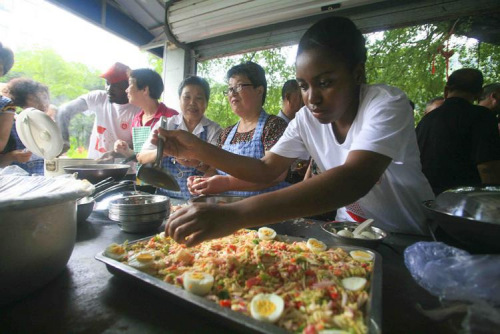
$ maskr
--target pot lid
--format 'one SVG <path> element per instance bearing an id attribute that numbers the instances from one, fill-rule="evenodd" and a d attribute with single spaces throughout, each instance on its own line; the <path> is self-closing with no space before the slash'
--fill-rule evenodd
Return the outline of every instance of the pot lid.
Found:
<path id="1" fill-rule="evenodd" d="M 452 215 L 456 217 L 461 217 L 483 222 L 500 224 L 500 186 L 484 186 L 482 187 L 459 187 L 448 190 L 438 195 L 435 202 L 433 209 L 446 214 Z"/>
<path id="2" fill-rule="evenodd" d="M 33 153 L 46 159 L 53 159 L 61 153 L 63 148 L 63 141 L 61 132 L 55 122 L 46 113 L 34 108 L 27 108 L 18 115 L 15 122 L 17 131 L 20 139 L 25 146 Z"/>

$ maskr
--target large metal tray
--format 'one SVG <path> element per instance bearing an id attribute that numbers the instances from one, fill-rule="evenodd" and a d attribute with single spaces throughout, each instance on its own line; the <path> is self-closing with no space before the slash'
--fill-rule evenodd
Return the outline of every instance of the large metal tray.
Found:
<path id="1" fill-rule="evenodd" d="M 109 272 L 118 277 L 125 277 L 140 281 L 164 293 L 166 297 L 178 299 L 180 301 L 186 302 L 197 307 L 199 312 L 207 312 L 216 317 L 225 325 L 235 328 L 243 332 L 254 333 L 271 334 L 290 333 L 284 329 L 272 324 L 258 321 L 250 317 L 232 310 L 220 306 L 214 302 L 188 292 L 181 288 L 163 281 L 159 279 L 113 259 L 106 257 L 103 250 L 95 256 L 96 260 L 105 263 Z M 381 290 L 382 286 L 382 259 L 381 255 L 370 249 L 361 247 L 339 246 L 325 240 L 322 240 L 330 247 L 341 248 L 347 251 L 356 250 L 362 250 L 374 255 L 374 264 L 371 281 L 370 296 L 367 303 L 366 318 L 366 322 L 370 334 L 381 334 L 382 298 Z M 294 237 L 283 235 L 277 235 L 280 240 L 288 242 L 299 241 L 304 241 L 303 238 Z M 127 243 L 130 245 L 143 241 L 148 240 L 153 236 L 143 238 Z"/>

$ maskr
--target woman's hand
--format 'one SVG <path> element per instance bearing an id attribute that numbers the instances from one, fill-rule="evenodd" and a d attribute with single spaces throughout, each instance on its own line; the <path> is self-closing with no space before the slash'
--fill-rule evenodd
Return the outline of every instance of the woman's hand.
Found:
<path id="1" fill-rule="evenodd" d="M 174 239 L 176 242 L 184 244 L 189 247 L 195 246 L 203 241 L 226 236 L 235 232 L 241 228 L 237 225 L 236 213 L 231 209 L 230 204 L 224 205 L 215 205 L 203 203 L 197 203 L 186 207 L 182 208 L 171 214 L 165 228 L 165 233 Z"/>
<path id="2" fill-rule="evenodd" d="M 133 152 L 129 147 L 128 143 L 122 140 L 116 140 L 114 144 L 114 152 L 118 153 L 126 157 L 127 157 L 134 153 Z"/>
<path id="3" fill-rule="evenodd" d="M 15 150 L 8 153 L 7 153 L 9 156 L 9 158 L 12 162 L 25 163 L 29 161 L 32 155 L 32 152 L 23 150 Z"/>
<path id="4" fill-rule="evenodd" d="M 221 175 L 214 175 L 216 176 L 208 177 L 190 176 L 187 181 L 188 190 L 194 195 L 199 195 L 218 194 L 230 190 L 229 186 L 230 186 L 228 177 Z"/>
<path id="5" fill-rule="evenodd" d="M 155 161 L 157 152 L 156 150 L 149 150 L 145 151 L 142 151 L 136 155 L 137 159 L 137 161 L 141 164 L 152 163 Z"/>

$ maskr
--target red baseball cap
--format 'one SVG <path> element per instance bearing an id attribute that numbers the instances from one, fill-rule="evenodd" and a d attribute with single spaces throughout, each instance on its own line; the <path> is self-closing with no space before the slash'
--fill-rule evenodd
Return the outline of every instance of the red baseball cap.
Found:
<path id="1" fill-rule="evenodd" d="M 129 67 L 119 62 L 117 62 L 112 66 L 104 73 L 99 76 L 107 80 L 109 84 L 113 84 L 122 81 L 128 80 L 130 69 Z"/>

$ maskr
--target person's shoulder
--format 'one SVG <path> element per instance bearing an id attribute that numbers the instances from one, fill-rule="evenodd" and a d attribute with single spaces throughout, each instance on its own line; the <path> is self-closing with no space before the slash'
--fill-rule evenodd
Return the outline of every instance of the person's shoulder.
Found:
<path id="1" fill-rule="evenodd" d="M 398 97 L 403 95 L 406 96 L 406 95 L 401 89 L 385 84 L 374 84 L 370 85 L 366 84 L 361 86 L 361 95 L 365 97 L 377 98 L 381 98 Z"/>
<path id="2" fill-rule="evenodd" d="M 219 129 L 221 129 L 221 126 L 216 122 L 210 119 L 205 116 L 203 116 L 201 120 L 201 125 L 203 126 L 207 126 Z"/>
<path id="3" fill-rule="evenodd" d="M 170 117 L 177 115 L 181 114 L 180 113 L 174 109 L 171 108 L 167 106 L 163 103 L 160 103 L 159 108 L 158 108 L 161 114 L 165 116 Z"/>
<path id="4" fill-rule="evenodd" d="M 266 125 L 273 126 L 271 125 L 283 127 L 282 126 L 286 127 L 289 124 L 283 119 L 275 115 L 269 115 Z"/>

